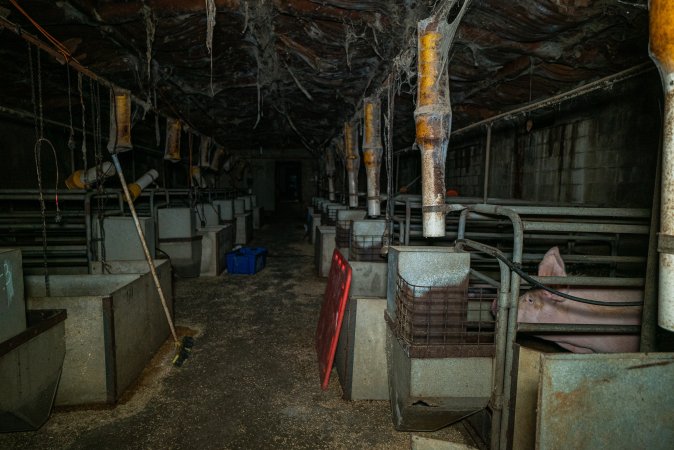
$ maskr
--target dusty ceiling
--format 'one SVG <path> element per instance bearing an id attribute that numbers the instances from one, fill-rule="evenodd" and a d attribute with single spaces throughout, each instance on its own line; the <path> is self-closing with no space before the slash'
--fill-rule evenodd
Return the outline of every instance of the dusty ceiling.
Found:
<path id="1" fill-rule="evenodd" d="M 413 113 L 415 22 L 429 15 L 435 2 L 425 1 L 270 0 L 262 1 L 213 0 L 217 14 L 208 14 L 208 0 L 161 0 L 127 1 L 79 0 L 64 1 L 34 0 L 19 2 L 31 17 L 67 46 L 78 61 L 108 79 L 133 91 L 138 97 L 152 99 L 155 91 L 159 108 L 173 115 L 179 114 L 204 133 L 214 135 L 218 141 L 230 149 L 287 148 L 305 145 L 316 150 L 341 131 L 343 121 L 353 116 L 363 97 L 380 88 L 395 66 L 413 69 L 399 76 L 402 90 L 396 102 L 395 147 L 409 145 L 414 139 Z M 605 76 L 647 61 L 647 0 L 616 1 L 612 0 L 474 0 L 458 31 L 449 66 L 455 129 L 527 102 L 567 90 L 583 82 Z M 5 70 L 0 75 L 0 104 L 31 111 L 25 43 L 6 30 L 0 32 L 3 43 L 0 55 Z M 45 63 L 45 116 L 68 117 L 64 69 Z M 32 34 L 40 34 L 7 0 L 0 0 L 0 13 Z M 211 54 L 208 49 L 209 19 L 213 20 Z"/>

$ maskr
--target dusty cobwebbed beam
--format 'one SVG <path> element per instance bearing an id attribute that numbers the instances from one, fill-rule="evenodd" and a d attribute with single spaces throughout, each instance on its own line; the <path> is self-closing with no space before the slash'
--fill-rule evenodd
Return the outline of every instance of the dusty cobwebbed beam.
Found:
<path id="1" fill-rule="evenodd" d="M 423 233 L 423 237 L 440 237 L 445 235 L 445 213 L 443 209 L 445 202 L 445 163 L 451 124 L 451 110 L 449 94 L 448 76 L 443 64 L 447 49 L 447 37 L 449 26 L 446 21 L 436 17 L 431 17 L 418 23 L 418 72 L 417 105 L 414 113 L 416 126 L 416 141 L 421 153 Z"/>
<path id="2" fill-rule="evenodd" d="M 344 142 L 345 164 L 347 175 L 347 180 L 349 207 L 358 207 L 358 176 L 360 165 L 360 159 L 358 150 L 357 135 L 357 130 L 351 122 L 344 122 Z"/>
<path id="3" fill-rule="evenodd" d="M 367 205 L 368 215 L 372 217 L 377 217 L 381 215 L 380 184 L 380 172 L 383 149 L 381 137 L 381 104 L 379 99 L 374 97 L 365 98 L 364 105 L 363 157 L 367 178 Z"/>

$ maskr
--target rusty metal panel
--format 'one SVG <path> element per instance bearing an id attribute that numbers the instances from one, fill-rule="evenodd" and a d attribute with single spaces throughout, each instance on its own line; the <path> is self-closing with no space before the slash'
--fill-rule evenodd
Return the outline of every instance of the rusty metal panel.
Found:
<path id="1" fill-rule="evenodd" d="M 674 444 L 674 361 L 674 354 L 670 353 L 652 354 L 582 354 L 542 355 L 536 439 L 536 448 L 545 450 L 558 449 L 671 449 Z"/>

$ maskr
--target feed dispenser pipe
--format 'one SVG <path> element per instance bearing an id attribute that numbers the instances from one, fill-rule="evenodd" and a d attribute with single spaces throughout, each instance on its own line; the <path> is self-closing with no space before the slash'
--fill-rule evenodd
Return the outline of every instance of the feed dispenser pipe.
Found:
<path id="1" fill-rule="evenodd" d="M 380 171 L 383 148 L 381 138 L 381 107 L 380 100 L 374 97 L 370 97 L 364 100 L 364 120 L 363 143 L 363 159 L 366 170 L 367 182 L 367 208 L 369 217 L 377 217 L 381 215 L 380 187 Z"/>
<path id="2" fill-rule="evenodd" d="M 178 119 L 167 118 L 166 135 L 165 150 L 164 159 L 173 162 L 179 162 L 181 158 L 180 153 L 182 123 Z"/>
<path id="3" fill-rule="evenodd" d="M 107 161 L 102 163 L 98 166 L 92 167 L 87 170 L 78 170 L 72 173 L 65 181 L 65 185 L 69 190 L 78 189 L 86 189 L 96 184 L 99 179 L 99 173 L 101 181 L 104 179 L 115 175 L 116 171 L 114 165 L 110 162 Z"/>
<path id="4" fill-rule="evenodd" d="M 344 141 L 345 163 L 347 174 L 347 183 L 348 189 L 349 207 L 355 208 L 358 207 L 358 176 L 360 165 L 360 160 L 358 151 L 357 136 L 357 131 L 351 122 L 344 122 Z"/>
<path id="5" fill-rule="evenodd" d="M 329 201 L 334 202 L 336 198 L 335 194 L 335 190 L 334 177 L 336 170 L 334 149 L 332 147 L 328 147 L 325 151 L 325 167 L 328 184 Z"/>
<path id="6" fill-rule="evenodd" d="M 661 327 L 674 332 L 674 3 L 670 0 L 651 0 L 649 5 L 650 29 L 650 40 L 649 45 L 650 55 L 658 68 L 662 79 L 664 91 L 664 103 L 663 142 L 662 153 L 661 220 L 658 246 L 660 271 L 659 278 L 658 323 Z"/>
<path id="7" fill-rule="evenodd" d="M 128 185 L 128 189 L 131 196 L 131 201 L 134 201 L 140 196 L 141 192 L 157 179 L 159 175 L 155 169 L 151 169 L 133 183 Z"/>
<path id="8" fill-rule="evenodd" d="M 447 44 L 448 25 L 446 21 L 432 17 L 418 23 L 418 83 L 416 108 L 414 113 L 416 126 L 416 142 L 421 152 L 423 233 L 423 237 L 445 237 L 445 163 L 451 124 L 451 111 L 447 71 L 445 67 Z"/>

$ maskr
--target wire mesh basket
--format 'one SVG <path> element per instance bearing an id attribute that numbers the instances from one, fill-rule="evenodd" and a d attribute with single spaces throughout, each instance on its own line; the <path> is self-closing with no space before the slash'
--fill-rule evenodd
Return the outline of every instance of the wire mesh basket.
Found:
<path id="1" fill-rule="evenodd" d="M 383 242 L 383 235 L 355 235 L 351 234 L 350 245 L 349 259 L 354 261 L 373 262 L 381 262 L 383 257 L 381 253 Z"/>
<path id="2" fill-rule="evenodd" d="M 426 286 L 412 285 L 399 276 L 397 283 L 395 296 L 396 308 L 396 316 L 390 324 L 395 334 L 412 357 L 494 356 L 495 323 L 491 312 L 491 303 L 496 297 L 496 289 L 481 287 L 469 287 L 467 282 L 459 286 Z"/>
<path id="3" fill-rule="evenodd" d="M 351 239 L 351 220 L 336 220 L 336 235 L 335 239 L 336 245 L 339 249 L 349 248 Z"/>
<path id="4" fill-rule="evenodd" d="M 337 212 L 340 210 L 337 208 L 332 208 L 328 207 L 327 218 L 327 225 L 331 226 L 335 226 L 337 221 Z"/>

